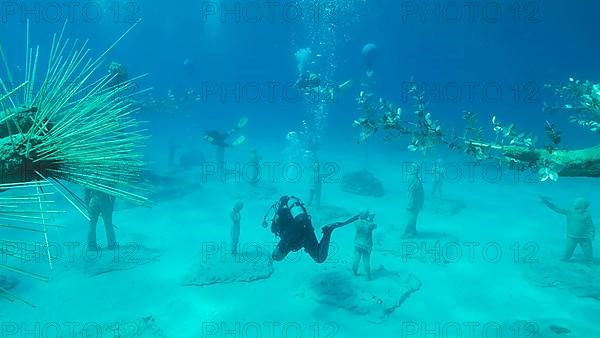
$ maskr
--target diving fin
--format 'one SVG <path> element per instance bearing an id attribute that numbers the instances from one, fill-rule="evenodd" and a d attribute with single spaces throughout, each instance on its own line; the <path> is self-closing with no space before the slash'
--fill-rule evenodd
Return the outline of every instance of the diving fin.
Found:
<path id="1" fill-rule="evenodd" d="M 204 139 L 208 142 L 212 144 L 213 144 L 215 140 L 214 137 L 213 137 L 209 135 L 204 135 Z"/>
<path id="2" fill-rule="evenodd" d="M 346 87 L 348 87 L 352 85 L 352 80 L 348 80 L 344 82 L 338 86 L 338 89 L 342 89 Z"/>
<path id="3" fill-rule="evenodd" d="M 238 120 L 237 128 L 240 129 L 246 126 L 248 122 L 248 118 L 246 116 L 242 116 L 244 117 L 241 117 L 239 121 Z"/>
<path id="4" fill-rule="evenodd" d="M 241 144 L 245 142 L 246 139 L 244 135 L 240 135 L 234 142 L 233 140 L 232 146 L 236 146 Z"/>

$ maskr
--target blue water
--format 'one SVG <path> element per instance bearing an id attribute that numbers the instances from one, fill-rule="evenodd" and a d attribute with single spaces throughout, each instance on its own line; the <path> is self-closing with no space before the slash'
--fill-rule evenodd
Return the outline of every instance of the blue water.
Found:
<path id="1" fill-rule="evenodd" d="M 41 45 L 41 59 L 46 61 L 53 36 L 67 20 L 65 36 L 88 41 L 92 56 L 97 56 L 135 23 L 140 22 L 105 58 L 125 65 L 130 78 L 147 73 L 134 83 L 143 92 L 133 98 L 144 107 L 137 114 L 150 136 L 143 151 L 150 173 L 173 180 L 152 182 L 157 190 L 153 208 L 142 208 L 118 201 L 115 216 L 120 243 L 134 243 L 134 254 L 145 263 L 96 275 L 89 260 L 59 261 L 46 284 L 23 279 L 14 291 L 38 307 L 0 300 L 1 337 L 26 337 L 23 325 L 47 327 L 57 322 L 66 336 L 65 322 L 98 323 L 108 338 L 107 323 L 133 323 L 134 330 L 116 330 L 125 337 L 517 337 L 513 326 L 525 337 L 556 337 L 565 329 L 570 337 L 598 337 L 598 296 L 599 265 L 585 266 L 578 248 L 573 263 L 559 263 L 564 244 L 565 219 L 548 211 L 538 200 L 539 195 L 550 195 L 557 203 L 568 207 L 580 195 L 591 201 L 591 216 L 600 215 L 597 178 L 559 178 L 558 182 L 542 182 L 529 171 L 517 174 L 503 166 L 502 178 L 492 181 L 477 169 L 472 180 L 466 171 L 473 158 L 442 146 L 427 154 L 407 151 L 410 135 L 388 141 L 380 129 L 365 145 L 358 142 L 360 130 L 352 123 L 364 115 L 356 101 L 362 91 L 374 93 L 373 103 L 382 98 L 402 108 L 405 117 L 417 110 L 409 88 L 416 83 L 425 93 L 426 108 L 445 130 L 464 130 L 463 111 L 477 112 L 485 140 L 494 140 L 492 116 L 538 138 L 538 147 L 546 145 L 545 121 L 555 123 L 563 133 L 561 147 L 572 150 L 598 145 L 598 135 L 569 121 L 569 114 L 543 112 L 544 104 L 560 104 L 549 84 L 567 83 L 570 79 L 599 80 L 600 3 L 589 1 L 487 1 L 479 2 L 358 0 L 318 2 L 182 1 L 104 1 L 76 4 L 71 16 L 66 2 L 30 1 L 3 2 L 0 8 L 2 46 L 16 74 L 22 73 L 28 21 L 32 45 Z M 310 181 L 306 153 L 310 139 L 317 139 L 320 164 L 333 168 L 322 197 L 323 210 L 311 210 L 314 222 L 337 221 L 368 207 L 377 214 L 372 265 L 377 272 L 373 281 L 351 274 L 354 229 L 335 230 L 333 262 L 318 265 L 306 256 L 298 262 L 275 262 L 273 273 L 262 279 L 197 286 L 183 285 L 188 275 L 205 264 L 206 243 L 229 243 L 231 206 L 243 199 L 241 244 L 277 241 L 273 235 L 259 226 L 265 211 L 280 195 L 296 195 L 308 200 Z M 404 245 L 399 238 L 405 220 L 406 188 L 404 177 L 405 163 L 415 161 L 431 168 L 438 157 L 462 167 L 460 178 L 443 186 L 448 197 L 464 206 L 455 212 L 440 211 L 430 198 L 431 180 L 425 182 L 426 199 L 418 227 L 428 235 L 413 242 L 432 248 L 437 243 L 498 243 L 505 255 L 501 262 L 461 259 L 456 264 L 414 259 L 405 262 L 393 251 Z M 253 150 L 280 167 L 298 160 L 305 174 L 294 183 L 276 169 L 274 181 L 260 180 L 258 187 L 206 172 L 207 166 L 185 166 L 180 157 L 188 151 L 211 165 L 215 160 L 214 148 L 202 138 L 206 131 L 232 129 L 243 116 L 249 123 L 231 139 L 243 134 L 246 141 L 225 151 L 227 165 L 247 164 Z M 299 76 L 295 52 L 309 47 L 316 56 L 307 68 L 334 86 L 351 79 L 351 87 L 340 90 L 327 105 L 305 99 L 292 87 Z M 423 285 L 381 321 L 377 306 L 358 298 L 400 289 L 391 274 L 403 281 L 412 273 Z M 340 182 L 346 174 L 365 168 L 381 181 L 386 192 L 383 197 L 359 196 L 343 190 Z M 61 198 L 57 204 L 68 212 L 59 218 L 66 228 L 52 233 L 56 241 L 84 241 L 86 221 Z M 360 50 L 368 43 L 377 45 L 372 77 L 368 77 L 366 61 Z M 478 329 L 468 336 L 466 322 L 501 326 L 504 330 L 500 336 Z M 535 260 L 536 264 L 516 264 L 510 259 L 515 245 Z M 205 273 L 223 277 L 231 274 L 230 257 Z M 424 328 L 437 325 L 447 328 L 457 323 L 464 332 L 436 330 L 428 336 Z M 286 138 L 291 131 L 302 135 L 296 149 Z M 175 163 L 168 163 L 169 144 L 176 145 Z M 371 306 L 365 313 L 351 309 L 354 302 Z M 281 329 L 290 325 L 303 330 L 298 334 Z M 99 242 L 104 243 L 104 228 L 99 224 Z M 290 159 L 290 147 L 302 155 Z M 272 336 L 266 323 L 277 323 Z M 162 105 L 145 105 L 152 97 Z M 261 327 L 257 334 L 249 333 L 255 324 Z M 322 286 L 331 280 L 341 286 Z M 47 337 L 39 328 L 33 335 Z M 579 280 L 592 281 L 582 288 Z M 318 239 L 321 224 L 315 224 Z"/>

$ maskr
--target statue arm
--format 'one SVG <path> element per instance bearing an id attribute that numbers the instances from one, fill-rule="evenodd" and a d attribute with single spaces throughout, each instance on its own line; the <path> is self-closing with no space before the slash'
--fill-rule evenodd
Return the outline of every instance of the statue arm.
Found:
<path id="1" fill-rule="evenodd" d="M 546 197 L 542 197 L 542 203 L 548 207 L 550 209 L 555 212 L 560 214 L 565 215 L 567 214 L 567 210 L 564 209 L 557 206 L 553 203 L 547 198 Z"/>
<path id="2" fill-rule="evenodd" d="M 526 147 L 516 146 L 503 146 L 475 141 L 467 141 L 469 145 L 485 149 L 491 149 L 500 151 L 507 160 L 516 160 L 534 166 L 538 163 L 548 162 L 553 163 L 559 168 L 558 175 L 564 177 L 600 177 L 600 146 L 597 146 L 583 149 L 569 150 L 559 150 L 549 151 L 545 149 L 531 149 Z"/>

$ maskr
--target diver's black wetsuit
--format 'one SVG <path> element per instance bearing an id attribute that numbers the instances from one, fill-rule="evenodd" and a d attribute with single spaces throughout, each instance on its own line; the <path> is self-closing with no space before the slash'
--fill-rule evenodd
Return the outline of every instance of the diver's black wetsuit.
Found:
<path id="1" fill-rule="evenodd" d="M 225 133 L 217 131 L 210 131 L 205 133 L 205 137 L 209 142 L 215 146 L 224 148 L 226 147 L 230 147 L 231 145 L 226 142 L 226 140 L 231 134 L 231 132 L 227 133 Z"/>
<path id="2" fill-rule="evenodd" d="M 216 158 L 218 163 L 220 164 L 224 163 L 224 159 L 225 149 L 232 146 L 225 141 L 235 130 L 235 129 L 227 133 L 223 133 L 218 131 L 210 131 L 205 133 L 204 138 L 210 143 L 216 147 Z"/>
<path id="3" fill-rule="evenodd" d="M 301 201 L 297 197 L 282 196 L 276 206 L 276 213 L 271 225 L 271 231 L 281 238 L 273 253 L 273 259 L 276 261 L 282 261 L 291 251 L 295 252 L 303 248 L 313 259 L 316 263 L 322 263 L 327 259 L 330 240 L 332 232 L 335 228 L 343 226 L 353 222 L 359 218 L 356 216 L 344 222 L 338 222 L 323 227 L 323 236 L 320 242 L 317 240 L 310 217 Z"/>
<path id="4" fill-rule="evenodd" d="M 295 86 L 302 92 L 310 92 L 316 89 L 320 86 L 321 86 L 321 81 L 319 77 L 315 74 L 309 73 L 311 72 L 307 72 L 302 74 L 300 78 L 296 81 Z"/>

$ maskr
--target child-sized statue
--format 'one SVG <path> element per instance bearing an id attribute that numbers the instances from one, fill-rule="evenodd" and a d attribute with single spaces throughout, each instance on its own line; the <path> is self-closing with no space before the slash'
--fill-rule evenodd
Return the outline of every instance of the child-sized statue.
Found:
<path id="1" fill-rule="evenodd" d="M 115 236 L 114 226 L 112 222 L 115 201 L 114 197 L 102 192 L 90 189 L 86 189 L 84 195 L 84 201 L 88 209 L 90 221 L 89 223 L 88 238 L 88 243 L 89 249 L 94 250 L 98 249 L 96 239 L 96 227 L 99 217 L 102 216 L 106 232 L 108 249 L 113 250 L 117 248 L 117 244 Z"/>
<path id="2" fill-rule="evenodd" d="M 443 166 L 443 160 L 439 159 L 435 162 L 434 173 L 434 177 L 431 194 L 432 199 L 436 204 L 443 203 L 444 199 L 443 192 L 443 183 L 445 174 L 445 170 Z"/>
<path id="3" fill-rule="evenodd" d="M 373 244 L 372 234 L 374 229 L 378 226 L 373 222 L 375 215 L 366 210 L 360 213 L 359 219 L 356 223 L 356 233 L 354 242 L 355 250 L 355 256 L 352 268 L 355 275 L 358 275 L 358 269 L 361 259 L 362 259 L 366 274 L 368 279 L 371 280 L 370 258 L 372 250 Z"/>
<path id="4" fill-rule="evenodd" d="M 567 240 L 564 254 L 562 259 L 567 262 L 571 257 L 577 245 L 581 246 L 586 262 L 591 263 L 593 259 L 592 242 L 595 238 L 595 228 L 589 210 L 590 202 L 583 198 L 576 199 L 572 209 L 563 209 L 555 205 L 546 197 L 541 197 L 542 203 L 552 210 L 558 213 L 566 216 L 567 226 Z"/>
<path id="5" fill-rule="evenodd" d="M 308 206 L 314 207 L 319 210 L 321 206 L 322 184 L 325 178 L 325 174 L 318 169 L 318 162 L 316 165 L 317 170 L 314 175 L 311 179 L 310 183 L 309 192 Z"/>
<path id="6" fill-rule="evenodd" d="M 243 202 L 237 202 L 234 206 L 231 212 L 230 217 L 232 222 L 231 233 L 231 238 L 232 250 L 233 254 L 237 254 L 238 250 L 239 242 L 240 231 L 241 217 L 241 211 L 244 205 Z"/>
<path id="7" fill-rule="evenodd" d="M 423 207 L 424 201 L 424 191 L 422 182 L 420 178 L 420 168 L 416 163 L 407 168 L 407 201 L 406 212 L 407 210 L 406 218 L 407 216 L 403 238 L 410 238 L 417 235 L 416 225 L 418 216 Z"/>
<path id="8" fill-rule="evenodd" d="M 251 153 L 250 161 L 249 161 L 247 170 L 246 172 L 248 181 L 253 188 L 257 187 L 260 179 L 261 174 L 260 172 L 262 156 L 259 153 L 257 149 L 253 149 Z"/>

